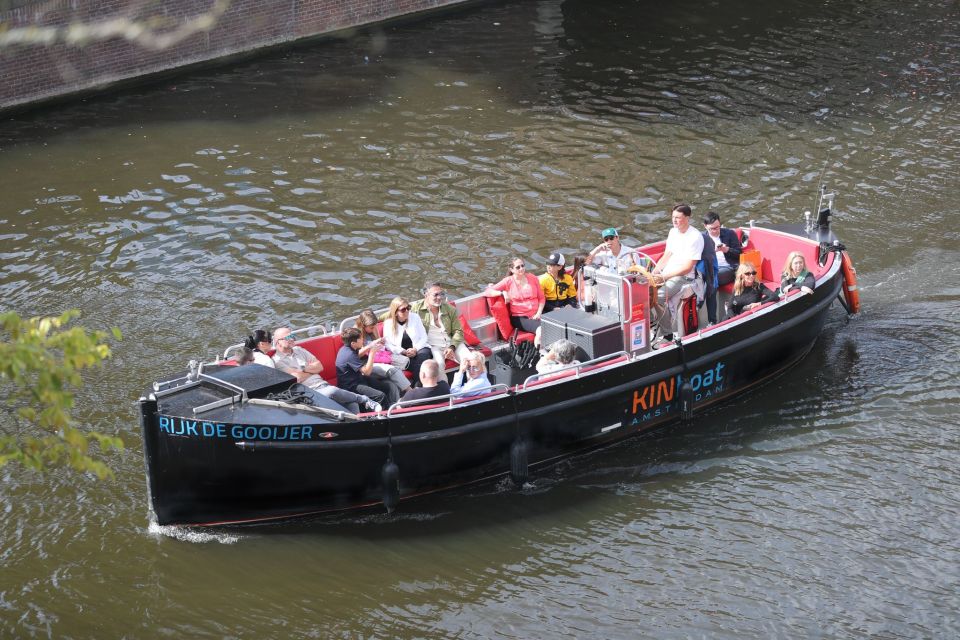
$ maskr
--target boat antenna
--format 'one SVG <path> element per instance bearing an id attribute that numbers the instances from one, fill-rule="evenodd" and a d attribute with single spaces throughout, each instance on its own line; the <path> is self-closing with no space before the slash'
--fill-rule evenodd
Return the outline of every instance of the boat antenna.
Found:
<path id="1" fill-rule="evenodd" d="M 824 183 L 824 179 L 825 173 L 829 165 L 830 159 L 829 152 L 827 158 L 825 159 L 823 167 L 818 178 L 817 191 L 817 197 L 821 196 L 825 189 Z M 816 209 L 819 213 L 819 204 Z"/>

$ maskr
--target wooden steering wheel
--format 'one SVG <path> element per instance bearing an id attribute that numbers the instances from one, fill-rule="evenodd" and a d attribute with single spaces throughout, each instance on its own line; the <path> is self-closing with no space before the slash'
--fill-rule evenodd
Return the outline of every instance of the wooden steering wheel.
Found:
<path id="1" fill-rule="evenodd" d="M 635 264 L 627 269 L 628 272 L 637 273 L 645 278 L 650 288 L 650 303 L 652 307 L 657 308 L 659 307 L 658 300 L 658 292 L 659 288 L 662 284 L 662 277 L 661 280 L 661 285 L 656 284 L 656 277 L 659 277 L 643 267 Z"/>

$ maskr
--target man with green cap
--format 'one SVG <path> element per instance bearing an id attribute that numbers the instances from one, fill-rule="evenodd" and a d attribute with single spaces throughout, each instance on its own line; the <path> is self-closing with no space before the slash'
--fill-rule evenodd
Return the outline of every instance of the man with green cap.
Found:
<path id="1" fill-rule="evenodd" d="M 602 235 L 604 242 L 596 247 L 586 256 L 585 264 L 594 264 L 598 267 L 607 269 L 615 273 L 624 271 L 631 266 L 637 265 L 646 267 L 634 248 L 627 247 L 620 242 L 619 234 L 616 228 L 611 227 L 603 230 Z"/>

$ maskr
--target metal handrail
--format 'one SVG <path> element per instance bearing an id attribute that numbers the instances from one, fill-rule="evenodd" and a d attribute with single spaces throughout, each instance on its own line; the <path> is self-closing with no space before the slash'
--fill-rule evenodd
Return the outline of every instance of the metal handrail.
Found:
<path id="1" fill-rule="evenodd" d="M 229 382 L 206 374 L 200 373 L 198 377 L 198 381 L 206 381 L 233 391 L 239 391 L 240 404 L 248 401 L 247 392 L 244 388 Z M 226 398 L 202 405 L 192 408 L 195 415 L 218 407 L 233 404 L 236 400 L 238 396 L 232 395 Z"/>
<path id="2" fill-rule="evenodd" d="M 342 333 L 344 329 L 355 326 L 357 320 L 360 314 L 356 314 L 346 318 L 342 320 L 339 326 L 339 331 Z M 372 311 L 379 320 L 380 315 L 388 311 L 389 307 Z"/>
<path id="3" fill-rule="evenodd" d="M 607 360 L 623 356 L 630 357 L 629 353 L 625 351 L 618 351 L 581 363 L 573 364 L 544 373 L 534 374 L 526 379 L 522 387 L 522 391 L 526 391 L 530 384 L 547 377 L 570 370 L 575 370 L 574 380 L 581 376 L 582 368 L 595 365 Z"/>
<path id="4" fill-rule="evenodd" d="M 475 394 L 476 391 L 461 392 L 446 394 L 428 398 L 404 401 L 399 401 L 391 405 L 387 411 L 387 418 L 391 417 L 394 409 L 399 409 L 422 404 L 441 404 L 437 401 L 445 400 L 448 401 L 447 408 L 454 407 L 454 401 L 460 399 L 471 399 L 472 397 L 464 394 Z M 501 383 L 491 385 L 487 390 L 486 388 L 481 396 L 501 391 L 505 393 L 509 392 L 511 386 Z"/>
<path id="5" fill-rule="evenodd" d="M 296 329 L 291 331 L 290 335 L 302 334 L 319 330 L 320 335 L 323 336 L 328 335 L 328 329 L 322 324 Z M 225 349 L 222 356 L 221 361 L 230 359 L 231 354 L 243 347 L 245 343 L 239 343 L 230 346 Z"/>

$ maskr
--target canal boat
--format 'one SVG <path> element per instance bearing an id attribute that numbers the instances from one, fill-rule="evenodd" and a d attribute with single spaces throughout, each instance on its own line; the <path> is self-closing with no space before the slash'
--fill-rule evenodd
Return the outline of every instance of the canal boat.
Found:
<path id="1" fill-rule="evenodd" d="M 790 251 L 801 251 L 817 281 L 813 294 L 792 293 L 744 313 L 665 341 L 651 326 L 647 280 L 639 273 L 579 273 L 581 292 L 590 291 L 593 310 L 543 315 L 543 342 L 566 336 L 577 345 L 580 363 L 540 376 L 508 367 L 505 356 L 519 337 L 503 324 L 503 310 L 479 293 L 455 301 L 470 343 L 486 353 L 494 383 L 487 393 L 473 397 L 448 396 L 417 404 L 399 403 L 376 412 L 353 414 L 334 403 L 303 405 L 289 392 L 296 379 L 284 372 L 255 364 L 233 367 L 231 346 L 216 362 L 191 364 L 187 371 L 153 383 L 138 400 L 151 510 L 160 525 L 219 526 L 269 522 L 347 509 L 394 509 L 419 495 L 506 476 L 521 486 L 546 465 L 584 451 L 606 446 L 631 436 L 676 425 L 789 369 L 810 351 L 823 330 L 833 303 L 839 299 L 849 314 L 857 311 L 855 272 L 847 252 L 830 229 L 830 197 L 816 217 L 795 226 L 737 228 L 765 283 L 776 289 L 781 267 Z M 338 330 L 317 326 L 294 331 L 298 343 L 321 360 L 328 382 L 335 383 L 334 357 L 341 344 Z M 640 248 L 655 261 L 665 249 L 662 242 Z"/>

